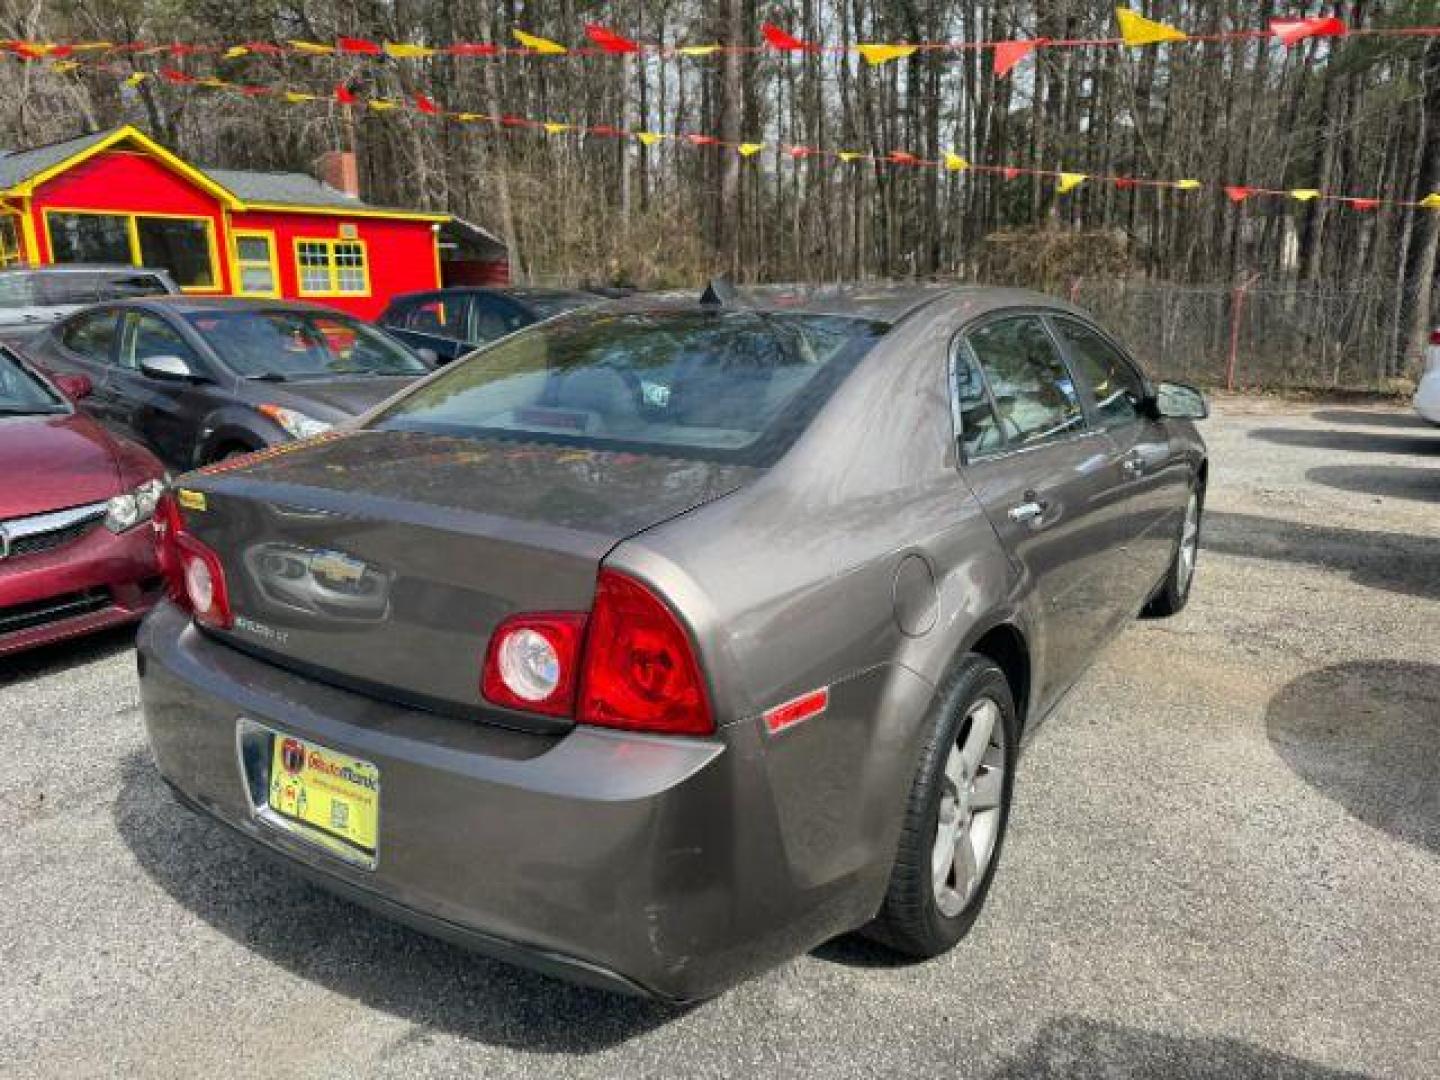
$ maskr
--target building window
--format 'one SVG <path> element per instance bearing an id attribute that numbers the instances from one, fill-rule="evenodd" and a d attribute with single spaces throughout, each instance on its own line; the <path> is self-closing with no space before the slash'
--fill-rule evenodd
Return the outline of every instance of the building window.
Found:
<path id="1" fill-rule="evenodd" d="M 22 261 L 22 256 L 17 219 L 11 215 L 0 215 L 0 267 L 16 264 Z"/>
<path id="2" fill-rule="evenodd" d="M 240 295 L 276 297 L 280 295 L 278 268 L 275 257 L 275 245 L 273 233 L 261 231 L 238 231 L 234 232 L 236 290 Z"/>
<path id="3" fill-rule="evenodd" d="M 365 243 L 357 240 L 297 239 L 295 243 L 296 259 L 300 294 L 309 296 L 340 295 L 369 295 L 369 285 Z"/>
<path id="4" fill-rule="evenodd" d="M 197 290 L 218 289 L 213 224 L 209 218 L 174 217 L 59 211 L 46 211 L 45 215 L 53 262 L 60 263 L 119 263 L 167 270 L 182 288 Z"/>

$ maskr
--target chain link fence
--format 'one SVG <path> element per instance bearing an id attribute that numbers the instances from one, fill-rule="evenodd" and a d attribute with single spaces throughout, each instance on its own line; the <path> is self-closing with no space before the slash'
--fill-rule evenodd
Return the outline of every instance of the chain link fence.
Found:
<path id="1" fill-rule="evenodd" d="M 1344 289 L 1273 286 L 1258 282 L 1243 286 L 1185 286 L 1161 283 L 1080 278 L 1069 285 L 1069 298 L 1127 343 L 1156 376 L 1214 387 L 1384 390 L 1399 366 L 1391 362 L 1402 350 L 1397 294 L 1377 287 Z"/>

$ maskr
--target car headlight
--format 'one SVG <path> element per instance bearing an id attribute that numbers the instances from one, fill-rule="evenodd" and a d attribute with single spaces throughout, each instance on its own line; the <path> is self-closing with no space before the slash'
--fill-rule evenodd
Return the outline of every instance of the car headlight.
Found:
<path id="1" fill-rule="evenodd" d="M 293 438 L 302 439 L 322 434 L 331 430 L 333 426 L 331 423 L 314 418 L 300 411 L 269 403 L 258 405 L 258 411 L 274 422 Z"/>
<path id="2" fill-rule="evenodd" d="M 105 526 L 115 533 L 124 532 L 150 519 L 153 515 L 159 500 L 165 489 L 165 481 L 156 479 L 144 483 L 132 490 L 108 499 Z"/>

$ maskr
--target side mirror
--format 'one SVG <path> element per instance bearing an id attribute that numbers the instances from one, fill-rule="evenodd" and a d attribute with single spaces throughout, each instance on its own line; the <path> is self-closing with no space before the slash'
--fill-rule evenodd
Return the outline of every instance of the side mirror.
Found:
<path id="1" fill-rule="evenodd" d="M 93 383 L 87 375 L 77 373 L 71 374 L 54 374 L 50 379 L 66 398 L 73 402 L 77 402 L 82 399 L 91 395 L 93 391 Z"/>
<path id="2" fill-rule="evenodd" d="M 1208 405 L 1202 393 L 1194 387 L 1186 384 L 1167 382 L 1162 382 L 1157 385 L 1154 401 L 1154 408 L 1157 416 L 1164 418 L 1199 420 L 1207 418 L 1209 414 Z"/>
<path id="3" fill-rule="evenodd" d="M 175 355 L 159 355 L 142 358 L 139 362 L 139 370 L 144 374 L 157 379 L 168 380 L 189 380 L 195 378 L 195 373 L 184 359 Z"/>
<path id="4" fill-rule="evenodd" d="M 433 369 L 439 367 L 441 363 L 440 357 L 437 351 L 428 347 L 421 347 L 415 350 L 417 354 L 426 365 Z"/>

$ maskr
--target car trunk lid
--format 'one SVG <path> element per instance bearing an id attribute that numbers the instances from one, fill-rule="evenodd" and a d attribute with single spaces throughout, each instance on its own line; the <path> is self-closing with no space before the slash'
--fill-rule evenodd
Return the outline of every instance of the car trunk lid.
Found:
<path id="1" fill-rule="evenodd" d="M 187 530 L 219 554 L 229 587 L 235 625 L 222 634 L 233 644 L 323 680 L 418 706 L 537 730 L 569 724 L 488 707 L 479 694 L 481 667 L 490 631 L 515 611 L 588 611 L 600 562 L 620 540 L 740 487 L 755 470 L 658 456 L 587 451 L 555 446 L 399 432 L 361 431 L 285 446 L 186 478 L 181 489 Z"/>

